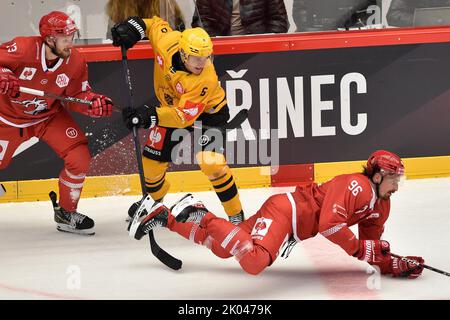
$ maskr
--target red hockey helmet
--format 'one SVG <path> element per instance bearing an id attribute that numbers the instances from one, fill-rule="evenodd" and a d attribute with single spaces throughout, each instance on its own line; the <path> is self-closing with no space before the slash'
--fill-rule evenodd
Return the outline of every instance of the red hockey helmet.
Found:
<path id="1" fill-rule="evenodd" d="M 39 30 L 42 38 L 49 36 L 67 35 L 71 35 L 78 31 L 78 29 L 73 19 L 70 18 L 66 13 L 58 11 L 53 11 L 48 14 L 43 16 L 40 20 L 39 25 Z"/>
<path id="2" fill-rule="evenodd" d="M 368 174 L 373 174 L 375 169 L 379 169 L 383 175 L 387 174 L 391 174 L 404 175 L 405 170 L 403 162 L 399 156 L 391 152 L 384 150 L 377 150 L 371 154 L 367 162 L 366 169 Z"/>

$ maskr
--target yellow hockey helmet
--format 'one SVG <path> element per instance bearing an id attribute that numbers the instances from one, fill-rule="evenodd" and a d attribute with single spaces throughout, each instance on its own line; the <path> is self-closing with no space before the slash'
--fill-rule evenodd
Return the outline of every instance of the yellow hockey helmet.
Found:
<path id="1" fill-rule="evenodd" d="M 179 43 L 179 49 L 182 57 L 184 61 L 187 60 L 188 56 L 192 55 L 194 56 L 207 57 L 211 55 L 213 51 L 213 44 L 210 37 L 206 31 L 199 27 L 184 30 L 181 35 Z"/>

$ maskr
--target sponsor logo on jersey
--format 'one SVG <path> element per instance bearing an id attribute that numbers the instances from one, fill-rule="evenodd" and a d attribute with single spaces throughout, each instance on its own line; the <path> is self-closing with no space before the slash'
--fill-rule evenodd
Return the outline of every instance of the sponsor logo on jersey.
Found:
<path id="1" fill-rule="evenodd" d="M 183 111 L 185 120 L 188 122 L 194 119 L 195 118 L 203 111 L 204 105 L 200 103 L 194 103 L 190 101 L 187 101 L 183 109 L 181 110 Z"/>
<path id="2" fill-rule="evenodd" d="M 9 141 L 4 140 L 0 140 L 0 162 L 2 161 L 6 153 L 7 148 L 9 143 Z"/>
<path id="3" fill-rule="evenodd" d="M 193 107 L 195 108 L 183 109 L 183 111 L 184 113 L 192 117 L 195 117 L 198 113 L 198 109 L 197 107 Z"/>
<path id="4" fill-rule="evenodd" d="M 78 133 L 76 129 L 72 127 L 70 127 L 66 129 L 66 133 L 67 137 L 74 139 L 75 138 L 78 136 Z"/>
<path id="5" fill-rule="evenodd" d="M 149 135 L 148 140 L 146 144 L 149 148 L 152 148 L 158 150 L 162 150 L 166 133 L 166 129 L 164 128 L 159 127 L 155 127 L 150 131 Z"/>
<path id="6" fill-rule="evenodd" d="M 261 217 L 256 220 L 251 233 L 252 238 L 254 238 L 262 240 L 263 238 L 267 233 L 273 221 L 272 219 L 264 218 L 265 217 Z"/>
<path id="7" fill-rule="evenodd" d="M 163 69 L 164 67 L 164 61 L 161 55 L 159 53 L 156 57 L 157 62 L 159 66 Z"/>
<path id="8" fill-rule="evenodd" d="M 184 89 L 181 83 L 182 82 L 178 82 L 175 87 L 177 92 L 180 94 L 183 94 L 184 93 Z"/>
<path id="9" fill-rule="evenodd" d="M 202 135 L 198 140 L 199 145 L 203 146 L 207 145 L 210 141 L 210 138 L 206 135 Z"/>
<path id="10" fill-rule="evenodd" d="M 56 84 L 61 88 L 68 86 L 69 80 L 68 76 L 63 73 L 64 74 L 59 74 L 56 79 Z"/>
<path id="11" fill-rule="evenodd" d="M 161 156 L 161 151 L 159 151 L 149 148 L 151 147 L 145 146 L 144 149 L 144 151 L 154 155 Z"/>
<path id="12" fill-rule="evenodd" d="M 24 80 L 32 80 L 37 70 L 36 68 L 26 67 L 25 67 L 22 72 L 20 76 L 19 75 L 19 79 Z"/>

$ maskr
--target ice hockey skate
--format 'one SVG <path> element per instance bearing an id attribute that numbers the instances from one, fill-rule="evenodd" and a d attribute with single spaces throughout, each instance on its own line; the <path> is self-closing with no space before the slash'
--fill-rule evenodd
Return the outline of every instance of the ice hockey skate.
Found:
<path id="1" fill-rule="evenodd" d="M 153 202 L 153 207 L 149 210 L 144 207 L 144 209 L 140 211 L 138 210 L 139 214 L 134 217 L 129 226 L 129 233 L 130 237 L 134 237 L 136 240 L 140 240 L 144 236 L 149 233 L 149 231 L 157 227 L 166 227 L 168 220 L 169 209 L 160 202 Z"/>
<path id="2" fill-rule="evenodd" d="M 173 206 L 171 208 L 171 212 L 175 217 L 176 221 L 181 222 L 193 222 L 199 224 L 201 220 L 208 211 L 201 201 L 195 199 L 192 194 L 187 194 Z"/>
<path id="3" fill-rule="evenodd" d="M 135 202 L 129 207 L 128 211 L 128 215 L 125 220 L 126 222 L 130 222 L 133 219 L 134 215 L 139 207 L 141 203 L 141 199 L 140 201 Z"/>
<path id="4" fill-rule="evenodd" d="M 133 220 L 135 214 L 138 210 L 142 202 L 142 198 L 141 200 L 135 202 L 129 207 L 128 211 L 128 215 L 125 220 L 127 222 L 131 222 L 129 221 Z M 156 201 L 158 202 L 162 202 L 164 200 L 162 199 L 160 200 Z M 154 200 L 147 200 L 152 202 Z M 154 205 L 153 203 L 152 205 Z"/>
<path id="5" fill-rule="evenodd" d="M 72 233 L 86 235 L 95 235 L 94 226 L 94 221 L 87 216 L 75 211 L 73 212 L 68 212 L 57 203 L 56 193 L 52 191 L 49 195 L 52 201 L 54 212 L 54 219 L 57 225 L 57 231 Z"/>

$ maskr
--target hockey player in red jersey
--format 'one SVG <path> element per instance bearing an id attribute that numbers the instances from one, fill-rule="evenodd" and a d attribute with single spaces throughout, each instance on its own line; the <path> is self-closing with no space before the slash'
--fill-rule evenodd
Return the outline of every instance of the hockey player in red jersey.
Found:
<path id="1" fill-rule="evenodd" d="M 108 97 L 92 92 L 88 82 L 88 72 L 86 62 L 73 46 L 73 39 L 78 30 L 73 20 L 63 12 L 54 11 L 42 17 L 39 24 L 40 36 L 32 37 L 18 37 L 0 46 L 0 169 L 6 168 L 10 162 L 14 152 L 20 144 L 32 137 L 36 137 L 48 144 L 64 162 L 64 166 L 59 175 L 59 187 L 60 203 L 55 208 L 55 218 L 57 230 L 83 234 L 93 234 L 94 220 L 76 211 L 85 178 L 88 171 L 91 158 L 88 148 L 88 142 L 85 136 L 66 109 L 72 110 L 93 117 L 109 117 L 112 112 L 112 102 Z M 45 98 L 18 92 L 21 86 L 53 93 L 57 95 L 69 96 L 91 101 L 92 105 L 84 105 L 70 102 L 66 103 L 50 98 Z"/>
<path id="2" fill-rule="evenodd" d="M 163 226 L 199 244 L 206 245 L 216 255 L 222 258 L 235 257 L 245 271 L 251 274 L 258 274 L 273 263 L 282 247 L 288 253 L 294 244 L 320 234 L 339 246 L 351 256 L 379 267 L 382 274 L 390 274 L 396 277 L 416 278 L 422 273 L 423 267 L 408 263 L 391 255 L 389 242 L 380 239 L 390 212 L 390 196 L 398 190 L 398 184 L 404 173 L 404 166 L 399 156 L 387 151 L 379 150 L 371 154 L 362 173 L 346 174 L 337 176 L 331 180 L 320 185 L 313 183 L 303 186 L 298 186 L 294 192 L 274 195 L 268 198 L 256 214 L 237 226 L 209 212 L 201 202 L 197 201 L 189 193 L 169 210 L 161 204 L 156 204 L 142 220 L 137 228 L 131 228 L 136 239 L 140 239 L 151 229 L 157 226 Z M 348 227 L 358 224 L 359 234 L 358 238 Z M 409 256 L 408 258 L 419 263 L 425 263 L 421 257 Z"/>

